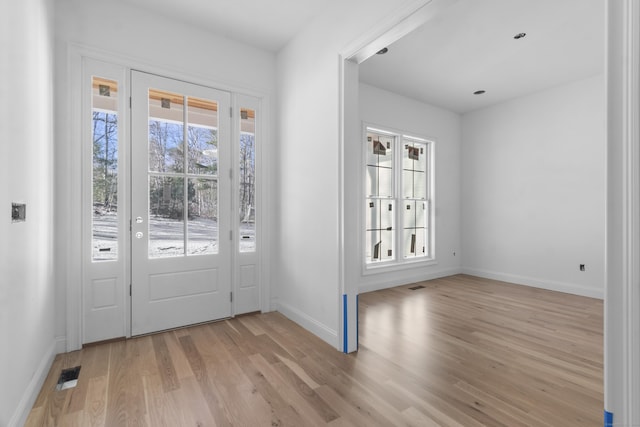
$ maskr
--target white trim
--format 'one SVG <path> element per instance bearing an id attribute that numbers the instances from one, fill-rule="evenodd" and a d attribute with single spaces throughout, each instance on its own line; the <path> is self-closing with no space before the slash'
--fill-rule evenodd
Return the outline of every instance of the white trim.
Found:
<path id="1" fill-rule="evenodd" d="M 345 155 L 344 147 L 345 135 L 345 116 L 350 116 L 344 103 L 345 97 L 345 74 L 352 70 L 348 68 L 349 64 L 345 64 L 345 60 L 341 54 L 338 58 L 339 81 L 338 106 L 338 176 L 337 185 L 338 203 L 337 216 L 338 232 L 337 263 L 338 267 L 337 276 L 337 296 L 338 318 L 337 324 L 339 327 L 344 325 L 344 305 L 342 295 L 348 295 L 345 261 L 346 254 L 345 245 Z M 340 340 L 336 333 L 334 341 L 326 341 L 335 343 L 335 348 L 344 352 L 348 352 L 349 348 L 344 348 L 344 340 Z M 357 342 L 357 337 L 348 336 L 351 340 Z"/>
<path id="2" fill-rule="evenodd" d="M 412 0 L 385 17 L 370 30 L 347 45 L 338 55 L 339 65 L 339 88 L 338 121 L 339 125 L 338 146 L 338 255 L 338 324 L 342 331 L 344 320 L 343 294 L 349 302 L 348 312 L 355 312 L 357 308 L 355 303 L 358 287 L 356 282 L 348 283 L 346 279 L 345 224 L 345 159 L 346 141 L 349 141 L 360 132 L 360 125 L 357 121 L 358 113 L 357 108 L 358 64 L 382 48 L 396 41 L 433 18 L 459 0 Z M 355 320 L 356 316 L 351 315 L 348 320 L 347 331 L 349 349 L 343 349 L 343 340 L 335 335 L 336 348 L 346 351 L 357 351 L 357 326 Z M 358 256 L 363 252 L 358 246 Z M 360 187 L 358 194 L 363 194 Z"/>
<path id="3" fill-rule="evenodd" d="M 625 397 L 628 414 L 626 422 L 632 425 L 640 425 L 640 357 L 640 53 L 640 8 L 637 1 L 629 2 L 628 21 L 628 40 L 627 53 L 629 60 L 629 67 L 628 74 L 625 84 L 628 88 L 623 92 L 629 97 L 626 101 L 628 110 L 626 114 L 628 136 L 625 141 L 628 146 L 628 168 L 627 175 L 628 183 L 627 202 L 628 228 L 626 232 L 629 239 L 625 260 L 628 264 L 628 272 L 629 276 L 625 284 L 626 301 L 625 314 L 625 338 L 628 348 L 624 370 L 624 377 L 627 381 Z"/>
<path id="4" fill-rule="evenodd" d="M 276 297 L 271 297 L 269 301 L 268 302 L 268 307 L 267 305 L 268 310 L 265 310 L 271 312 L 276 310 L 277 312 L 279 299 Z"/>
<path id="5" fill-rule="evenodd" d="M 273 154 L 275 150 L 275 137 L 271 138 L 270 114 L 271 110 L 268 97 L 264 95 L 260 98 L 260 115 L 256 121 L 256 126 L 260 128 L 261 147 L 256 147 L 259 164 L 255 166 L 258 177 L 256 205 L 260 207 L 260 224 L 256 224 L 256 233 L 259 233 L 260 240 L 257 244 L 259 268 L 262 276 L 260 280 L 260 311 L 267 312 L 276 310 L 271 303 L 272 294 L 271 285 L 271 260 L 274 237 L 271 233 L 272 229 L 273 205 L 269 202 L 273 200 L 271 178 L 271 171 L 275 172 L 275 168 L 270 167 L 274 164 Z"/>
<path id="6" fill-rule="evenodd" d="M 232 254 L 233 258 L 232 285 L 234 296 L 232 306 L 233 316 L 257 310 L 264 312 L 268 311 L 263 302 L 269 293 L 263 287 L 268 278 L 264 271 L 265 264 L 263 254 L 270 251 L 265 251 L 264 236 L 266 214 L 263 207 L 267 199 L 262 195 L 265 188 L 263 171 L 268 170 L 263 163 L 263 159 L 268 150 L 266 144 L 267 139 L 263 128 L 264 122 L 263 118 L 262 99 L 252 96 L 232 92 L 232 105 L 233 111 L 231 137 L 232 162 L 230 166 L 233 171 L 232 186 L 231 226 L 235 237 L 233 243 Z M 239 252 L 240 237 L 239 232 L 240 221 L 237 214 L 239 203 L 239 182 L 240 178 L 239 165 L 239 141 L 241 135 L 247 133 L 240 130 L 241 121 L 240 108 L 252 108 L 256 113 L 254 134 L 255 142 L 255 204 L 256 212 L 255 216 L 256 244 L 254 252 Z M 243 304 L 244 308 L 240 309 L 240 299 L 244 297 L 240 283 L 240 270 L 243 260 L 254 260 L 257 272 L 256 277 L 257 306 L 247 309 L 248 304 Z"/>
<path id="7" fill-rule="evenodd" d="M 374 29 L 349 45 L 344 51 L 346 53 L 345 57 L 354 61 L 358 64 L 363 62 L 381 49 L 388 46 L 415 30 L 445 9 L 459 0 L 414 0 L 380 23 L 374 26 Z"/>
<path id="8" fill-rule="evenodd" d="M 319 322 L 305 313 L 285 303 L 279 302 L 277 304 L 277 311 L 317 336 L 328 343 L 336 342 L 340 338 L 335 330 Z"/>
<path id="9" fill-rule="evenodd" d="M 345 348 L 345 339 L 337 334 L 334 341 L 336 349 L 345 352 L 357 350 L 357 327 L 356 316 L 351 316 L 351 320 L 344 318 L 345 309 L 343 295 L 347 295 L 347 301 L 351 300 L 351 306 L 347 305 L 347 310 L 357 310 L 356 303 L 356 298 L 348 298 L 358 294 L 354 283 L 349 283 L 347 279 L 346 263 L 347 259 L 347 243 L 345 239 L 346 204 L 345 173 L 345 141 L 360 140 L 360 126 L 354 133 L 355 127 L 351 124 L 359 122 L 359 115 L 357 106 L 358 92 L 358 65 L 348 60 L 346 55 L 342 54 L 338 56 L 339 64 L 339 103 L 338 107 L 339 113 L 338 122 L 339 126 L 338 145 L 338 209 L 337 214 L 338 218 L 338 269 L 336 303 L 338 308 L 337 319 L 337 324 L 340 330 L 344 330 L 345 321 L 347 324 L 347 348 Z"/>
<path id="10" fill-rule="evenodd" d="M 59 354 L 66 353 L 67 351 L 67 341 L 66 336 L 59 336 L 55 337 L 55 354 Z"/>
<path id="11" fill-rule="evenodd" d="M 607 161 L 607 220 L 606 241 L 607 273 L 605 307 L 604 389 L 605 399 L 605 410 L 612 413 L 614 425 L 640 425 L 640 329 L 640 196 L 640 47 L 640 6 L 636 0 L 608 0 L 607 5 L 607 136 L 608 140 Z"/>
<path id="12" fill-rule="evenodd" d="M 176 67 L 164 67 L 154 63 L 141 60 L 137 57 L 130 56 L 110 51 L 73 42 L 68 43 L 70 51 L 81 56 L 106 62 L 115 65 L 120 65 L 130 70 L 132 69 L 173 79 L 230 92 L 253 96 L 259 98 L 267 99 L 271 96 L 262 89 L 241 84 L 234 82 L 212 80 L 210 76 L 206 73 L 201 74 Z"/>
<path id="13" fill-rule="evenodd" d="M 371 276 L 398 271 L 405 271 L 411 269 L 419 269 L 436 265 L 438 265 L 438 261 L 434 258 L 423 258 L 405 260 L 401 262 L 397 262 L 397 260 L 372 264 L 363 264 L 362 271 L 362 277 Z"/>
<path id="14" fill-rule="evenodd" d="M 82 174 L 80 180 L 82 191 L 81 197 L 82 235 L 81 241 L 82 279 L 82 344 L 123 336 L 130 336 L 128 287 L 130 282 L 129 241 L 130 198 L 126 196 L 130 187 L 129 139 L 128 70 L 124 67 L 82 56 L 81 106 L 82 110 L 80 117 L 88 118 L 93 110 L 93 95 L 92 91 L 93 77 L 97 76 L 115 81 L 118 88 L 116 101 L 118 152 L 117 185 L 118 202 L 117 207 L 117 259 L 108 261 L 94 261 L 92 248 L 93 220 L 93 148 L 86 143 L 93 140 L 92 126 L 90 120 L 81 120 L 82 134 L 79 148 L 82 158 L 80 169 Z M 92 310 L 88 301 L 93 301 L 93 290 L 89 283 L 100 279 L 114 279 L 118 285 L 115 286 L 115 304 L 104 310 Z"/>
<path id="15" fill-rule="evenodd" d="M 390 279 L 377 281 L 372 283 L 368 283 L 364 285 L 360 285 L 358 289 L 358 293 L 363 293 L 392 288 L 409 284 L 421 282 L 455 275 L 463 273 L 461 268 L 453 268 L 449 269 L 426 273 L 422 272 L 403 277 L 399 283 L 397 277 Z"/>
<path id="16" fill-rule="evenodd" d="M 66 44 L 67 52 L 67 80 L 68 90 L 66 104 L 66 124 L 61 125 L 60 138 L 66 146 L 61 152 L 66 152 L 68 156 L 65 160 L 67 168 L 62 174 L 60 185 L 68 195 L 68 211 L 64 214 L 63 228 L 60 232 L 67 240 L 64 263 L 67 268 L 62 278 L 66 284 L 66 351 L 73 351 L 81 348 L 83 340 L 83 291 L 82 234 L 79 226 L 82 221 L 82 187 L 80 178 L 82 174 L 81 150 L 82 142 L 82 68 L 83 58 L 100 61 L 127 69 L 124 92 L 128 98 L 130 85 L 129 70 L 134 69 L 225 91 L 235 94 L 251 96 L 260 100 L 262 137 L 264 148 L 262 163 L 268 164 L 273 136 L 269 124 L 269 111 L 272 106 L 272 94 L 267 90 L 233 82 L 213 80 L 206 74 L 198 74 L 178 68 L 167 68 L 129 56 L 72 42 Z M 262 167 L 259 179 L 263 183 L 262 210 L 264 214 L 262 218 L 263 230 L 261 251 L 264 255 L 260 262 L 261 292 L 261 311 L 272 311 L 275 306 L 271 303 L 269 252 L 267 243 L 270 236 L 268 232 L 271 219 L 268 206 L 270 198 L 270 176 L 266 167 Z M 125 330 L 130 332 L 130 298 L 125 298 Z"/>
<path id="17" fill-rule="evenodd" d="M 357 229 L 359 233 L 359 257 L 361 261 L 361 275 L 365 276 L 390 272 L 399 270 L 425 267 L 437 264 L 435 249 L 435 184 L 436 177 L 435 168 L 435 154 L 436 138 L 425 136 L 408 136 L 405 131 L 368 122 L 363 122 L 360 141 L 360 180 L 358 184 L 360 201 L 357 211 Z M 372 262 L 367 262 L 365 251 L 367 237 L 365 228 L 366 222 L 365 201 L 371 196 L 365 193 L 367 177 L 367 132 L 379 133 L 394 139 L 393 156 L 393 169 L 392 184 L 394 196 L 387 199 L 394 202 L 396 207 L 393 216 L 393 228 L 395 232 L 393 249 L 396 255 L 391 260 Z M 425 245 L 428 249 L 428 256 L 404 258 L 403 254 L 404 238 L 402 234 L 403 226 L 403 216 L 402 211 L 405 199 L 403 195 L 403 147 L 405 142 L 413 142 L 426 145 L 427 169 L 425 176 L 426 199 L 423 200 L 427 205 L 427 233 Z M 386 199 L 379 197 L 379 202 Z"/>
<path id="18" fill-rule="evenodd" d="M 65 216 L 66 220 L 65 229 L 57 231 L 67 235 L 66 263 L 66 337 L 67 351 L 72 351 L 80 349 L 82 345 L 82 297 L 83 260 L 82 253 L 82 235 L 81 228 L 76 225 L 82 223 L 82 186 L 80 180 L 82 176 L 82 120 L 82 56 L 76 48 L 69 46 L 67 53 L 67 83 L 69 90 L 67 104 L 67 128 L 63 135 L 62 141 L 57 141 L 58 144 L 63 144 L 67 145 L 68 164 L 63 179 L 62 186 L 67 189 L 69 209 Z M 65 149 L 57 151 L 64 153 Z"/>
<path id="19" fill-rule="evenodd" d="M 604 299 L 604 293 L 602 289 L 594 289 L 575 284 L 548 280 L 507 273 L 491 271 L 482 269 L 468 268 L 463 267 L 460 271 L 464 274 L 521 285 L 582 296 L 600 299 Z"/>
<path id="20" fill-rule="evenodd" d="M 55 340 L 50 343 L 49 347 L 43 356 L 35 372 L 23 394 L 13 414 L 8 423 L 8 427 L 18 427 L 24 425 L 42 387 L 46 379 L 53 362 L 56 355 L 56 349 L 59 343 Z M 12 387 L 9 383 L 8 387 Z"/>

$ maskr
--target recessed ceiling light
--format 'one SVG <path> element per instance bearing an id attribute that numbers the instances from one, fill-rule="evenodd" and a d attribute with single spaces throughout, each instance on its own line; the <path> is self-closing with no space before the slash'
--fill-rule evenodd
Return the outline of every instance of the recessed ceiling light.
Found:
<path id="1" fill-rule="evenodd" d="M 382 55 L 387 53 L 389 48 L 385 47 L 383 48 L 377 52 L 377 54 Z"/>
<path id="2" fill-rule="evenodd" d="M 478 90 L 472 93 L 475 95 L 481 95 L 486 93 L 486 91 L 484 90 Z"/>
<path id="3" fill-rule="evenodd" d="M 516 40 L 524 38 L 526 35 L 526 33 L 519 33 L 514 36 L 514 40 L 515 38 Z"/>

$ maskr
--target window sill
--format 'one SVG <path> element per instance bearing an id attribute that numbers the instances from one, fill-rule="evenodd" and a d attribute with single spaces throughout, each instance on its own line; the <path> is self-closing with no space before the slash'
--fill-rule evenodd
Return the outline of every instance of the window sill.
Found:
<path id="1" fill-rule="evenodd" d="M 415 260 L 404 260 L 400 262 L 396 261 L 382 262 L 374 264 L 364 264 L 362 271 L 362 275 L 364 276 L 387 273 L 402 270 L 421 268 L 439 264 L 435 258 L 425 258 L 427 259 Z"/>

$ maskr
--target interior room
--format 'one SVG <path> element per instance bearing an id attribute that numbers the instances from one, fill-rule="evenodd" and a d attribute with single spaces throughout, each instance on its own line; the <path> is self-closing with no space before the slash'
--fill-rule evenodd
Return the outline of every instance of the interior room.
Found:
<path id="1" fill-rule="evenodd" d="M 605 425 L 640 425 L 639 7 L 633 0 L 194 1 L 186 5 L 168 0 L 26 0 L 2 5 L 1 158 L 6 159 L 0 201 L 12 217 L 1 221 L 0 357 L 12 388 L 0 392 L 0 425 L 24 426 L 42 389 L 55 386 L 58 371 L 82 360 L 108 359 L 128 342 L 161 355 L 181 348 L 186 357 L 183 368 L 217 360 L 250 359 L 270 379 L 291 374 L 316 402 L 311 420 L 348 425 L 358 419 L 353 407 L 341 405 L 339 382 L 326 378 L 314 364 L 338 367 L 344 379 L 362 377 L 357 390 L 389 397 L 370 373 L 377 364 L 390 379 L 395 374 L 409 387 L 410 375 L 370 354 L 377 303 L 448 287 L 465 301 L 467 314 L 492 308 L 492 297 L 544 301 L 548 291 L 566 296 L 567 316 L 589 299 L 604 307 L 601 398 Z M 429 415 L 432 423 L 461 423 L 461 419 L 423 401 L 403 412 L 405 424 Z M 427 169 L 426 185 L 404 189 L 408 162 Z M 373 179 L 369 160 L 392 159 L 393 177 Z M 244 380 L 231 388 L 265 396 L 274 391 L 263 383 Z M 287 386 L 277 387 L 283 399 L 304 404 Z M 201 390 L 205 397 L 210 384 L 178 378 Z M 172 385 L 150 374 L 140 384 Z M 471 293 L 458 295 L 459 279 L 468 280 Z M 298 419 L 281 405 L 283 425 Z M 592 346 L 577 335 L 562 342 Z M 144 376 L 144 364 L 132 364 L 127 369 Z M 256 360 L 255 348 L 274 352 Z M 368 350 L 357 355 L 361 334 Z M 354 406 L 374 404 L 352 396 Z M 501 418 L 474 418 L 479 425 Z M 248 336 L 267 334 L 251 345 Z M 273 349 L 285 347 L 292 360 Z M 97 343 L 111 346 L 107 357 Z"/>

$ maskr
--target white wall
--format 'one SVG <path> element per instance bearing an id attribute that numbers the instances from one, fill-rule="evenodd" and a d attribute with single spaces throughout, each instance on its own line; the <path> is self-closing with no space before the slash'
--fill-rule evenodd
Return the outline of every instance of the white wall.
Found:
<path id="1" fill-rule="evenodd" d="M 603 76 L 597 76 L 463 115 L 462 174 L 462 234 L 464 271 L 471 274 L 594 297 L 603 298 L 605 222 L 605 86 Z M 587 271 L 579 272 L 579 264 L 585 264 Z"/>
<path id="2" fill-rule="evenodd" d="M 340 127 L 340 54 L 345 47 L 373 29 L 385 30 L 385 20 L 399 9 L 424 2 L 396 0 L 356 0 L 328 4 L 326 12 L 311 23 L 286 46 L 277 56 L 279 155 L 277 187 L 279 191 L 276 229 L 280 233 L 274 266 L 274 281 L 278 287 L 277 309 L 338 348 L 339 346 L 341 258 L 340 223 L 341 166 Z"/>
<path id="3" fill-rule="evenodd" d="M 53 17 L 52 0 L 25 0 L 0 3 L 0 115 L 2 123 L 0 127 L 0 183 L 0 338 L 0 362 L 3 386 L 0 390 L 0 426 L 22 425 L 34 401 L 55 354 L 55 345 L 53 324 L 55 299 L 53 275 L 52 234 L 53 199 L 52 174 L 53 142 L 52 102 L 53 48 Z M 26 223 L 12 223 L 10 215 L 11 202 L 27 203 Z"/>
<path id="4" fill-rule="evenodd" d="M 69 66 L 69 45 L 80 45 L 92 55 L 117 58 L 119 64 L 224 89 L 264 97 L 263 114 L 269 114 L 264 121 L 266 144 L 275 139 L 274 111 L 275 107 L 275 54 L 221 37 L 209 32 L 116 0 L 110 1 L 107 10 L 103 0 L 56 0 L 56 104 L 57 137 L 56 166 L 56 186 L 59 192 L 57 207 L 58 218 L 56 228 L 64 238 L 58 242 L 57 302 L 60 308 L 57 313 L 56 334 L 64 339 L 67 329 L 67 315 L 74 319 L 74 311 L 67 307 L 67 286 L 80 289 L 79 226 L 80 222 L 79 147 L 73 145 L 73 134 L 78 131 L 70 126 L 74 121 L 69 109 L 77 100 L 73 98 L 72 89 L 77 82 L 70 80 L 79 72 Z M 267 175 L 265 204 L 270 203 L 271 178 Z M 269 165 L 272 150 L 266 146 L 264 162 Z M 69 350 L 79 345 L 74 338 L 70 338 Z M 263 252 L 268 255 L 274 251 L 266 246 Z M 275 169 L 267 168 L 268 175 L 275 173 Z M 263 226 L 267 231 L 273 227 L 268 223 Z M 261 282 L 267 285 L 268 277 Z"/>
<path id="5" fill-rule="evenodd" d="M 460 173 L 461 118 L 458 114 L 364 84 L 359 84 L 359 94 L 360 116 L 363 122 L 403 131 L 411 135 L 435 139 L 435 248 L 436 264 L 415 268 L 405 267 L 399 271 L 362 275 L 362 246 L 352 242 L 362 238 L 361 226 L 357 218 L 362 198 L 358 191 L 358 181 L 362 179 L 361 168 L 361 151 L 362 141 L 347 141 L 347 144 L 355 144 L 355 150 L 344 150 L 353 155 L 345 160 L 346 166 L 345 184 L 346 188 L 346 239 L 350 241 L 346 246 L 352 249 L 346 253 L 347 280 L 357 281 L 360 293 L 458 273 L 461 267 L 460 202 L 461 181 Z"/>

